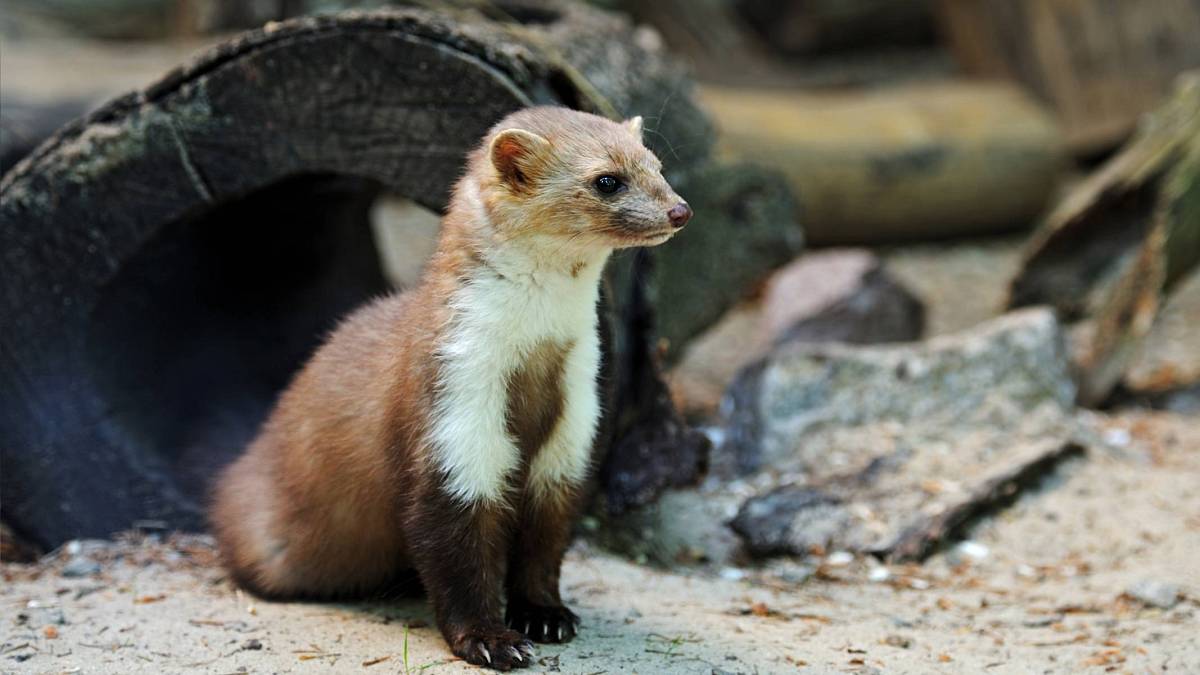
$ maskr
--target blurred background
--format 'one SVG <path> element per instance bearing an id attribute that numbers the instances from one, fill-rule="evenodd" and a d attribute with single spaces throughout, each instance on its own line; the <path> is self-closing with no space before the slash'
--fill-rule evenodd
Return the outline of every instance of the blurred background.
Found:
<path id="1" fill-rule="evenodd" d="M 4 556 L 87 566 L 108 554 L 58 548 L 66 542 L 132 528 L 151 537 L 203 529 L 203 499 L 213 472 L 245 445 L 282 386 L 338 318 L 370 296 L 415 283 L 434 244 L 445 193 L 482 130 L 518 104 L 554 102 L 617 118 L 644 116 L 647 142 L 697 215 L 684 233 L 656 251 L 616 255 L 606 278 L 613 390 L 592 507 L 581 526 L 588 561 L 596 547 L 635 561 L 794 591 L 813 579 L 917 591 L 971 565 L 994 588 L 1018 579 L 1060 593 L 1166 611 L 1196 592 L 1200 423 L 1200 3 L 1196 0 L 592 0 L 7 0 L 0 7 L 0 230 L 4 266 L 0 310 L 0 432 L 4 437 Z M 1072 642 L 1082 664 L 1100 633 Z M 755 603 L 738 616 L 776 616 Z M 1108 570 L 1090 586 L 1087 569 Z"/>

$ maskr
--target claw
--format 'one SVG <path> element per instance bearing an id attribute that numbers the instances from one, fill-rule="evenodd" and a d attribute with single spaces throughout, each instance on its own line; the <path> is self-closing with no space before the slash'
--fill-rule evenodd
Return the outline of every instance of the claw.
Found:
<path id="1" fill-rule="evenodd" d="M 531 625 L 530 621 L 527 620 L 524 625 L 524 630 L 522 631 L 524 635 L 529 635 L 530 631 Z"/>
<path id="2" fill-rule="evenodd" d="M 557 630 L 557 636 L 560 643 L 563 639 L 564 634 L 563 627 L 560 625 Z"/>
<path id="3" fill-rule="evenodd" d="M 543 623 L 543 631 L 542 635 L 546 637 L 549 637 L 550 633 L 549 626 L 549 622 L 547 621 Z"/>
<path id="4" fill-rule="evenodd" d="M 532 643 L 527 640 L 523 640 L 518 646 L 518 648 L 526 658 L 531 658 L 534 654 L 534 648 Z"/>
<path id="5" fill-rule="evenodd" d="M 486 647 L 481 645 L 480 648 L 486 661 L 490 665 L 492 662 L 491 656 L 489 651 Z"/>

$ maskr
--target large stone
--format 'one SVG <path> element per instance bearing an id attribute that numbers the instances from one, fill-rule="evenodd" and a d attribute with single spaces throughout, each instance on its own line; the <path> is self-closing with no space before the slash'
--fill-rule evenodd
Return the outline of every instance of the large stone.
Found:
<path id="1" fill-rule="evenodd" d="M 1053 120 L 1021 91 L 1009 85 L 955 82 L 935 85 L 914 85 L 853 94 L 822 94 L 702 87 L 699 96 L 716 118 L 721 135 L 718 147 L 729 157 L 751 159 L 786 173 L 805 208 L 804 220 L 808 241 L 818 244 L 880 242 L 988 232 L 1027 226 L 1051 197 L 1065 157 L 1064 146 Z"/>
<path id="2" fill-rule="evenodd" d="M 832 344 L 788 345 L 744 376 L 729 407 L 730 428 L 712 460 L 713 471 L 730 477 L 754 475 L 760 494 L 744 504 L 733 525 L 754 553 L 806 552 L 815 546 L 884 553 L 898 557 L 919 557 L 944 536 L 1074 452 L 1070 415 L 1074 391 L 1068 372 L 1061 331 L 1052 313 L 1043 308 L 1009 314 L 973 330 L 914 345 L 861 347 Z"/>
<path id="3" fill-rule="evenodd" d="M 868 344 L 911 341 L 921 338 L 924 326 L 924 308 L 921 302 L 887 273 L 877 257 L 865 250 L 831 250 L 803 257 L 773 276 L 765 294 L 764 305 L 764 327 L 774 344 L 829 342 Z"/>
<path id="4" fill-rule="evenodd" d="M 677 367 L 669 375 L 669 382 L 682 410 L 696 417 L 714 413 L 720 399 L 739 371 L 765 356 L 773 346 L 788 342 L 841 342 L 859 344 L 912 341 L 922 337 L 925 309 L 917 298 L 889 275 L 876 255 L 862 249 L 838 249 L 807 253 L 775 272 L 767 282 L 761 301 L 744 303 L 731 311 L 719 322 L 688 345 Z"/>
<path id="5" fill-rule="evenodd" d="M 963 334 L 939 337 L 919 345 L 858 347 L 837 344 L 789 345 L 772 356 L 758 376 L 756 407 L 761 418 L 759 448 L 745 449 L 760 454 L 760 462 L 779 467 L 790 463 L 816 477 L 826 477 L 864 461 L 843 451 L 831 455 L 817 451 L 807 439 L 815 432 L 873 424 L 911 424 L 949 429 L 1008 428 L 1009 423 L 1046 401 L 1064 410 L 1070 406 L 1075 392 L 1068 374 L 1061 330 L 1052 313 L 1042 308 L 1011 313 Z"/>

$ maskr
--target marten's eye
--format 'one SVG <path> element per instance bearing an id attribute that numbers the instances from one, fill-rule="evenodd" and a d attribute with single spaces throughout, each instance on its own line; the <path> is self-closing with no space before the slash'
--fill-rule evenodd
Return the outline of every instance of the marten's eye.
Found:
<path id="1" fill-rule="evenodd" d="M 615 176 L 606 174 L 598 177 L 594 183 L 596 189 L 602 194 L 609 195 L 616 193 L 623 187 L 623 183 Z"/>

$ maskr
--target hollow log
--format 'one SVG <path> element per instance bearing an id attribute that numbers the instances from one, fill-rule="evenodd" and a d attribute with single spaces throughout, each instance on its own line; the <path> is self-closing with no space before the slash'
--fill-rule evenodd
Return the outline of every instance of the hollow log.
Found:
<path id="1" fill-rule="evenodd" d="M 282 386 L 342 314 L 387 288 L 366 220 L 372 202 L 380 192 L 395 193 L 440 212 L 466 153 L 491 125 L 510 111 L 539 102 L 595 109 L 604 94 L 582 87 L 552 47 L 556 39 L 584 50 L 620 41 L 629 51 L 629 26 L 582 8 L 569 17 L 540 13 L 545 40 L 491 20 L 410 10 L 301 18 L 244 34 L 60 130 L 0 179 L 0 421 L 4 521 L 41 546 L 135 526 L 195 529 L 203 527 L 203 506 L 210 477 L 250 439 Z M 661 391 L 638 256 L 622 256 L 610 268 L 604 315 L 606 408 L 600 453 L 647 438 L 695 454 L 694 439 Z M 619 114 L 639 113 L 656 74 L 609 60 L 609 83 L 644 79 L 612 107 Z M 707 154 L 693 149 L 691 156 L 663 155 L 669 171 L 686 171 Z M 656 127 L 670 145 L 672 128 L 703 117 L 695 110 Z M 576 60 L 584 70 L 604 71 L 604 59 Z M 669 470 L 686 478 L 698 470 L 676 462 Z M 660 95 L 667 97 L 675 84 L 659 72 Z M 602 474 L 620 482 L 612 453 Z"/>

